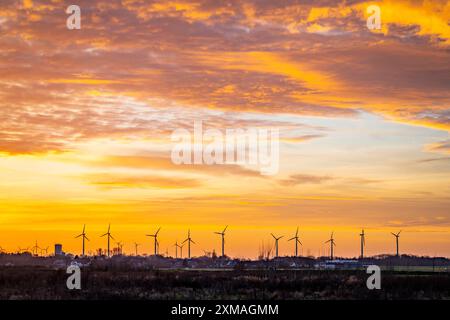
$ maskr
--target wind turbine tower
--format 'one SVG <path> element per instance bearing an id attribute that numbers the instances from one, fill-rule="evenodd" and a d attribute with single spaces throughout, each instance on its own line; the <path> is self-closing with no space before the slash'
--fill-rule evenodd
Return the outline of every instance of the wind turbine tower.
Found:
<path id="1" fill-rule="evenodd" d="M 222 241 L 222 257 L 225 257 L 225 231 L 227 230 L 228 226 L 226 226 L 223 230 L 222 232 L 215 232 L 215 234 L 221 235 Z"/>
<path id="2" fill-rule="evenodd" d="M 89 240 L 86 235 L 85 230 L 85 225 L 83 226 L 83 230 L 81 234 L 75 237 L 76 238 L 82 237 L 82 255 L 85 256 L 85 240 L 86 240 L 90 241 Z"/>
<path id="3" fill-rule="evenodd" d="M 399 257 L 399 237 L 402 230 L 401 230 L 396 234 L 391 232 L 391 233 L 396 239 L 396 256 Z"/>
<path id="4" fill-rule="evenodd" d="M 104 234 L 100 237 L 107 236 L 107 256 L 110 257 L 110 239 L 111 239 L 115 240 L 111 234 L 110 231 L 110 224 L 109 224 L 107 233 Z"/>
<path id="5" fill-rule="evenodd" d="M 278 257 L 278 242 L 280 239 L 284 237 L 284 236 L 277 237 L 271 233 L 272 236 L 275 240 L 275 250 L 276 252 L 275 257 Z"/>
<path id="6" fill-rule="evenodd" d="M 182 246 L 179 245 L 177 240 L 174 245 L 175 247 L 175 257 L 177 260 L 178 256 L 178 248 L 180 248 L 182 252 Z M 182 255 L 181 256 L 182 258 Z"/>
<path id="7" fill-rule="evenodd" d="M 298 244 L 302 245 L 301 241 L 299 240 L 298 231 L 298 226 L 295 234 L 296 235 L 287 241 L 290 241 L 295 240 L 295 257 L 299 256 L 298 255 Z"/>
<path id="8" fill-rule="evenodd" d="M 334 246 L 336 246 L 333 236 L 334 235 L 334 231 L 333 233 L 332 231 L 330 239 L 325 242 L 326 243 L 330 243 L 330 257 L 332 261 L 334 256 L 333 254 L 333 250 Z"/>
<path id="9" fill-rule="evenodd" d="M 147 235 L 145 236 L 153 237 L 154 239 L 154 255 L 156 256 L 158 254 L 159 244 L 158 239 L 157 241 L 158 234 L 161 228 L 161 226 L 156 232 L 156 233 L 152 235 L 150 234 L 151 235 Z"/>
<path id="10" fill-rule="evenodd" d="M 38 245 L 37 243 L 37 239 L 35 242 L 35 247 L 34 245 L 31 249 L 33 253 L 34 252 L 35 255 L 38 256 L 38 250 L 41 249 Z"/>
<path id="11" fill-rule="evenodd" d="M 182 242 L 183 245 L 186 241 L 188 244 L 188 259 L 192 258 L 191 257 L 191 253 L 190 246 L 191 243 L 195 244 L 195 243 L 191 238 L 190 233 L 190 229 L 188 230 L 188 234 L 187 238 Z"/>

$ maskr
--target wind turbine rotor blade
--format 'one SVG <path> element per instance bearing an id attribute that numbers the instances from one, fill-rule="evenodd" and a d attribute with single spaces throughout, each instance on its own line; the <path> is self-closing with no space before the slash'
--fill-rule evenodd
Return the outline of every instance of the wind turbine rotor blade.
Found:
<path id="1" fill-rule="evenodd" d="M 323 243 L 327 243 L 331 241 L 331 239 L 326 241 Z"/>
<path id="2" fill-rule="evenodd" d="M 110 225 L 109 223 L 108 230 L 108 234 L 110 231 Z"/>
<path id="3" fill-rule="evenodd" d="M 189 240 L 187 239 L 186 239 L 181 243 L 183 244 L 187 241 Z"/>
<path id="4" fill-rule="evenodd" d="M 288 241 L 291 241 L 297 238 L 295 237 L 291 237 L 293 238 L 288 239 Z"/>
<path id="5" fill-rule="evenodd" d="M 190 239 L 191 243 L 196 244 L 193 240 Z"/>
<path id="6" fill-rule="evenodd" d="M 398 237 L 402 231 L 401 229 L 397 234 Z"/>
<path id="7" fill-rule="evenodd" d="M 275 239 L 277 238 L 271 233 L 272 237 Z"/>
<path id="8" fill-rule="evenodd" d="M 214 232 L 215 234 L 222 235 L 222 233 L 220 232 Z"/>
<path id="9" fill-rule="evenodd" d="M 86 237 L 88 236 L 84 236 L 85 239 L 89 241 L 91 241 Z"/>
<path id="10" fill-rule="evenodd" d="M 297 226 L 295 237 L 299 236 L 298 235 L 299 226 L 298 228 Z"/>
<path id="11" fill-rule="evenodd" d="M 82 234 L 79 235 L 74 238 L 78 238 L 84 235 Z"/>
<path id="12" fill-rule="evenodd" d="M 85 233 L 85 224 L 83 227 L 83 233 Z"/>
<path id="13" fill-rule="evenodd" d="M 225 233 L 226 229 L 227 231 L 228 226 L 229 225 L 227 225 L 222 232 L 223 233 Z"/>
<path id="14" fill-rule="evenodd" d="M 297 239 L 298 243 L 301 245 L 303 245 L 301 241 Z"/>
<path id="15" fill-rule="evenodd" d="M 278 240 L 284 237 L 284 234 L 282 237 L 281 235 L 278 239 Z"/>
<path id="16" fill-rule="evenodd" d="M 103 237 L 109 234 L 107 233 L 104 234 L 100 236 Z"/>
<path id="17" fill-rule="evenodd" d="M 110 233 L 109 236 L 111 239 L 115 240 L 115 239 Z"/>
<path id="18" fill-rule="evenodd" d="M 392 232 L 391 233 L 392 235 L 396 237 L 398 236 Z"/>
<path id="19" fill-rule="evenodd" d="M 156 237 L 161 229 L 161 227 L 160 227 L 155 234 Z"/>

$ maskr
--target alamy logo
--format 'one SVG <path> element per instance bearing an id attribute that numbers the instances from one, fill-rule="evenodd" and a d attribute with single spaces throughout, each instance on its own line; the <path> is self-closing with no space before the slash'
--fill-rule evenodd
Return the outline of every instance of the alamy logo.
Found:
<path id="1" fill-rule="evenodd" d="M 66 13 L 71 15 L 67 18 L 66 24 L 67 28 L 67 29 L 72 30 L 77 29 L 81 29 L 81 10 L 79 6 L 77 5 L 71 5 L 66 9 Z"/>
<path id="2" fill-rule="evenodd" d="M 367 19 L 367 28 L 370 30 L 381 30 L 381 10 L 379 6 L 375 5 L 371 5 L 367 8 L 366 12 L 370 15 Z"/>
<path id="3" fill-rule="evenodd" d="M 228 165 L 230 164 L 256 166 L 262 175 L 274 175 L 278 173 L 279 167 L 279 128 L 257 128 L 237 129 L 227 128 L 224 133 L 218 129 L 208 129 L 204 131 L 202 121 L 195 121 L 193 134 L 186 129 L 179 128 L 173 132 L 171 138 L 172 142 L 178 142 L 172 149 L 171 156 L 172 162 L 177 165 L 185 164 L 190 165 L 192 164 L 197 165 L 204 164 L 208 165 L 221 164 Z"/>
<path id="4" fill-rule="evenodd" d="M 381 270 L 379 266 L 375 265 L 368 266 L 366 273 L 371 274 L 368 278 L 366 282 L 367 288 L 370 290 L 377 289 L 381 289 Z"/>
<path id="5" fill-rule="evenodd" d="M 78 289 L 79 291 L 81 288 L 81 271 L 79 266 L 75 265 L 69 265 L 66 271 L 67 274 L 71 274 L 68 278 L 66 282 L 67 288 L 70 290 Z"/>

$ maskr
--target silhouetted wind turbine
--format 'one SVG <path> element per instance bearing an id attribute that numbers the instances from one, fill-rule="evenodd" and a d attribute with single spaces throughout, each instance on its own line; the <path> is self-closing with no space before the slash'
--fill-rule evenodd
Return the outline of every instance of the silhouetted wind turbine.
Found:
<path id="1" fill-rule="evenodd" d="M 140 244 L 135 242 L 134 244 L 135 246 L 135 254 L 137 257 L 138 253 L 138 247 Z"/>
<path id="2" fill-rule="evenodd" d="M 402 230 L 401 230 L 396 234 L 391 232 L 391 233 L 396 239 L 396 254 L 398 258 L 399 256 L 399 237 Z"/>
<path id="3" fill-rule="evenodd" d="M 299 256 L 298 255 L 298 244 L 299 242 L 301 246 L 302 244 L 300 240 L 299 241 L 298 232 L 298 226 L 295 234 L 296 235 L 287 241 L 290 241 L 295 240 L 295 257 Z"/>
<path id="4" fill-rule="evenodd" d="M 364 257 L 364 253 L 365 241 L 365 236 L 364 229 L 362 229 L 362 231 L 360 235 L 361 239 L 361 259 L 365 258 Z"/>
<path id="5" fill-rule="evenodd" d="M 188 234 L 187 238 L 181 243 L 184 244 L 187 240 L 188 244 L 188 258 L 189 260 L 191 256 L 190 251 L 190 245 L 191 243 L 195 244 L 195 242 L 191 239 L 190 234 L 190 229 L 188 230 Z"/>
<path id="6" fill-rule="evenodd" d="M 110 256 L 110 239 L 111 239 L 115 240 L 111 234 L 110 231 L 110 224 L 109 224 L 107 233 L 104 234 L 100 237 L 107 236 L 107 254 L 109 258 Z"/>
<path id="7" fill-rule="evenodd" d="M 81 234 L 75 237 L 76 238 L 82 237 L 82 254 L 84 257 L 85 253 L 85 239 L 89 241 L 89 240 L 86 235 L 85 230 L 85 224 L 83 227 L 83 230 Z"/>
<path id="8" fill-rule="evenodd" d="M 226 256 L 225 255 L 225 249 L 224 251 L 225 245 L 225 232 L 228 226 L 226 226 L 223 230 L 222 232 L 215 232 L 215 234 L 221 235 L 222 241 L 222 257 Z"/>
<path id="9" fill-rule="evenodd" d="M 333 259 L 333 249 L 335 245 L 336 247 L 336 244 L 335 244 L 333 236 L 334 232 L 332 232 L 331 235 L 330 239 L 325 242 L 326 243 L 330 242 L 330 255 L 332 261 Z"/>
<path id="10" fill-rule="evenodd" d="M 37 240 L 36 240 L 35 244 L 36 245 L 31 248 L 32 252 L 34 251 L 35 255 L 38 256 L 38 250 L 41 249 L 38 245 L 37 242 Z"/>
<path id="11" fill-rule="evenodd" d="M 158 234 L 161 228 L 159 228 L 156 232 L 155 234 L 151 235 L 147 235 L 145 236 L 154 237 L 154 255 L 156 256 L 158 253 L 159 243 L 157 239 Z"/>
<path id="12" fill-rule="evenodd" d="M 176 241 L 174 245 L 176 250 L 175 254 L 175 258 L 178 258 L 178 248 L 182 249 L 180 248 L 182 248 L 178 243 L 178 241 Z"/>
<path id="13" fill-rule="evenodd" d="M 271 233 L 272 236 L 275 240 L 275 247 L 276 253 L 275 257 L 278 257 L 278 242 L 282 237 L 283 239 L 284 235 L 277 238 L 276 236 Z"/>
<path id="14" fill-rule="evenodd" d="M 180 257 L 182 260 L 183 256 L 182 254 L 183 250 L 184 244 L 180 244 L 182 245 L 178 245 L 178 248 L 180 248 Z"/>

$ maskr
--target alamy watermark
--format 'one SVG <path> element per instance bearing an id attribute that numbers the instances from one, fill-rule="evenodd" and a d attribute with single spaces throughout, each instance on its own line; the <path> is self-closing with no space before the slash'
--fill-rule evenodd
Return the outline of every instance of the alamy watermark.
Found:
<path id="1" fill-rule="evenodd" d="M 371 274 L 368 278 L 366 282 L 367 288 L 370 290 L 377 289 L 381 289 L 381 270 L 379 266 L 375 265 L 369 265 L 367 268 L 366 272 L 367 274 Z"/>
<path id="2" fill-rule="evenodd" d="M 245 165 L 257 167 L 262 175 L 274 175 L 278 173 L 279 169 L 279 128 L 249 128 L 245 129 L 237 128 L 228 128 L 224 130 L 213 128 L 203 130 L 203 121 L 194 121 L 193 133 L 183 128 L 179 128 L 174 131 L 171 136 L 172 142 L 178 142 L 172 147 L 171 158 L 173 163 L 177 165 L 212 165 L 216 164 L 223 165 Z"/>
<path id="3" fill-rule="evenodd" d="M 77 29 L 77 30 L 81 29 L 81 8 L 77 5 L 71 5 L 66 9 L 66 13 L 71 15 L 67 18 L 66 23 L 67 29 L 72 30 Z"/>
<path id="4" fill-rule="evenodd" d="M 377 5 L 371 5 L 367 7 L 366 11 L 369 16 L 367 19 L 366 24 L 368 29 L 372 31 L 373 30 L 381 30 L 381 10 L 379 6 Z"/>
<path id="5" fill-rule="evenodd" d="M 66 270 L 66 273 L 71 275 L 67 278 L 66 285 L 69 290 L 73 290 L 75 289 L 80 290 L 81 288 L 81 270 L 79 266 L 77 265 L 71 264 L 73 265 L 68 266 Z"/>

